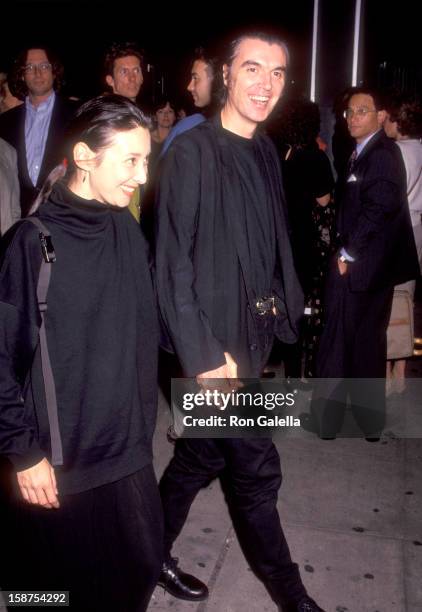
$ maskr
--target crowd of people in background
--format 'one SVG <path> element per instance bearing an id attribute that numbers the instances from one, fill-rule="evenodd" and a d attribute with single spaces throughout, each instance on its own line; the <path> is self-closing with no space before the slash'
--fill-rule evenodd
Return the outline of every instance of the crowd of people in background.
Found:
<path id="1" fill-rule="evenodd" d="M 194 113 L 166 95 L 144 107 L 138 102 L 144 79 L 143 53 L 135 43 L 117 43 L 106 51 L 103 68 L 104 92 L 86 102 L 61 96 L 64 68 L 52 49 L 42 46 L 24 48 L 0 83 L 0 190 L 2 253 L 0 358 L 8 373 L 1 384 L 0 451 L 13 464 L 19 492 L 27 505 L 11 506 L 9 518 L 29 546 L 25 560 L 16 547 L 11 559 L 11 588 L 19 588 L 16 577 L 26 576 L 25 587 L 52 589 L 62 586 L 64 571 L 74 592 L 74 609 L 93 609 L 145 612 L 156 582 L 178 599 L 200 602 L 208 597 L 208 586 L 181 569 L 171 553 L 197 492 L 225 470 L 228 481 L 228 502 L 247 561 L 282 612 L 324 612 L 306 591 L 296 564 L 292 561 L 276 506 L 281 477 L 278 453 L 271 439 L 176 440 L 175 453 L 158 487 L 153 473 L 151 444 L 157 399 L 158 345 L 173 361 L 164 375 L 192 376 L 205 389 L 207 379 L 257 378 L 270 373 L 275 360 L 284 360 L 284 374 L 292 386 L 311 386 L 313 379 L 377 379 L 379 383 L 352 388 L 316 385 L 311 410 L 303 426 L 326 440 L 339 435 L 347 393 L 365 440 L 378 442 L 385 423 L 385 395 L 405 390 L 405 366 L 413 347 L 400 336 L 394 317 L 405 302 L 410 312 L 422 260 L 422 102 L 403 94 L 384 94 L 367 87 L 349 89 L 335 110 L 337 123 L 330 160 L 321 137 L 318 104 L 284 94 L 290 52 L 277 36 L 250 32 L 233 40 L 222 59 L 202 47 L 195 50 L 186 82 Z M 40 300 L 39 277 L 47 264 L 48 297 Z M 413 340 L 412 317 L 400 332 Z M 46 373 L 46 349 L 52 368 L 54 375 Z M 46 326 L 49 346 L 43 345 L 41 333 Z M 178 432 L 169 431 L 169 440 L 174 443 Z"/>

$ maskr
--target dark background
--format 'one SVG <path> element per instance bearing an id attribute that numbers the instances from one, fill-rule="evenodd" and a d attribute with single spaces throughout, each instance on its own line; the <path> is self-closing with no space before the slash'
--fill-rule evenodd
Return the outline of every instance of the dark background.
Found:
<path id="1" fill-rule="evenodd" d="M 117 0 L 112 4 L 104 2 L 79 2 L 66 0 L 18 1 L 3 8 L 0 44 L 0 69 L 6 69 L 19 50 L 28 45 L 47 43 L 57 50 L 65 65 L 66 94 L 84 97 L 92 96 L 104 90 L 101 74 L 103 50 L 113 41 L 135 40 L 145 51 L 146 63 L 152 66 L 146 78 L 144 95 L 158 95 L 163 85 L 166 94 L 182 93 L 188 80 L 189 58 L 195 46 L 221 40 L 234 29 L 276 27 L 288 43 L 292 58 L 289 80 L 295 93 L 309 95 L 312 35 L 313 0 L 299 0 L 279 3 L 259 2 L 240 5 L 216 2 L 191 4 L 175 3 L 169 5 L 157 1 L 146 4 L 144 0 Z M 422 82 L 419 43 L 419 22 L 417 18 L 417 2 L 402 0 L 394 5 L 376 0 L 365 0 L 363 8 L 362 50 L 363 54 L 361 78 L 374 84 L 397 85 L 403 89 L 419 90 Z M 328 105 L 339 91 L 350 84 L 354 14 L 354 0 L 320 0 L 320 22 L 319 61 L 317 79 L 317 100 Z"/>

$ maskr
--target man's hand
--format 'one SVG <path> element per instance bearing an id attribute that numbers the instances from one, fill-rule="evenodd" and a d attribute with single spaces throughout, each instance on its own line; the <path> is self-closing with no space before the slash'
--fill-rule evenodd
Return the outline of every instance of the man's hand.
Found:
<path id="1" fill-rule="evenodd" d="M 234 388 L 238 388 L 240 385 L 237 380 L 230 382 L 230 379 L 237 379 L 238 369 L 237 364 L 229 353 L 225 352 L 224 355 L 226 360 L 225 364 L 213 370 L 198 374 L 196 378 L 198 383 L 204 390 L 209 389 L 216 389 L 215 379 L 222 379 L 220 384 L 218 386 L 218 391 L 229 391 Z"/>
<path id="2" fill-rule="evenodd" d="M 337 259 L 338 267 L 340 275 L 345 275 L 348 269 L 348 265 L 347 262 L 344 262 L 339 259 Z"/>
<path id="3" fill-rule="evenodd" d="M 48 509 L 59 508 L 58 493 L 54 469 L 45 457 L 41 462 L 32 467 L 22 471 L 17 472 L 17 479 L 22 496 L 29 503 L 41 506 Z"/>

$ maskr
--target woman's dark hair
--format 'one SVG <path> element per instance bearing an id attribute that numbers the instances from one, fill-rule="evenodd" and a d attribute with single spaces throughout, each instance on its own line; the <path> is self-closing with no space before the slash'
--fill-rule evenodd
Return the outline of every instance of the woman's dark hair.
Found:
<path id="1" fill-rule="evenodd" d="M 397 128 L 401 135 L 413 138 L 422 138 L 422 106 L 421 101 L 414 97 L 404 94 L 396 93 L 388 97 L 385 105 L 385 109 L 389 114 L 390 121 L 397 122 Z"/>
<path id="2" fill-rule="evenodd" d="M 158 99 L 155 102 L 152 107 L 152 111 L 154 115 L 157 111 L 162 109 L 169 105 L 176 115 L 176 111 L 177 107 L 175 101 L 168 97 L 162 97 Z"/>
<path id="3" fill-rule="evenodd" d="M 85 142 L 92 151 L 99 153 L 110 145 L 116 132 L 127 131 L 139 127 L 149 129 L 150 121 L 134 103 L 126 97 L 115 94 L 97 96 L 80 106 L 71 122 L 69 123 L 65 138 L 66 147 L 67 171 L 66 175 L 69 179 L 76 170 L 76 166 L 73 157 L 73 148 L 77 142 Z"/>
<path id="4" fill-rule="evenodd" d="M 304 98 L 298 99 L 291 99 L 283 105 L 276 119 L 271 126 L 271 131 L 272 135 L 277 142 L 296 148 L 316 147 L 316 139 L 320 131 L 320 112 L 317 104 Z"/>
<path id="5" fill-rule="evenodd" d="M 44 51 L 52 67 L 52 73 L 54 77 L 53 87 L 56 92 L 59 92 L 64 82 L 64 69 L 62 64 L 58 57 L 53 50 L 43 45 L 36 45 L 34 44 L 21 51 L 12 66 L 8 81 L 10 90 L 13 95 L 19 99 L 24 100 L 28 93 L 28 88 L 23 78 L 25 73 L 25 68 L 27 61 L 28 51 L 35 49 L 39 49 Z"/>
<path id="6" fill-rule="evenodd" d="M 55 182 L 64 176 L 67 183 L 76 171 L 77 167 L 73 158 L 73 148 L 79 141 L 87 144 L 91 150 L 99 154 L 110 145 L 116 132 L 128 131 L 140 127 L 150 129 L 150 121 L 134 103 L 127 98 L 116 94 L 98 96 L 88 101 L 79 107 L 74 117 L 70 122 L 65 137 L 65 162 L 52 170 L 46 180 L 36 200 L 31 208 L 30 214 L 34 212 L 43 201 L 48 197 Z"/>

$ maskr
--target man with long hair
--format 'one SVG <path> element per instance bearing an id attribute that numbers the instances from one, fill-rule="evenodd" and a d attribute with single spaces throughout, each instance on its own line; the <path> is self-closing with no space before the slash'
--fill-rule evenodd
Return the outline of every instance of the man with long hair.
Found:
<path id="1" fill-rule="evenodd" d="M 59 93 L 63 82 L 63 66 L 53 51 L 43 45 L 27 47 L 18 56 L 13 66 L 10 78 L 11 92 L 25 103 L 8 111 L 0 116 L 0 136 L 16 149 L 18 157 L 18 170 L 20 187 L 22 216 L 26 215 L 50 171 L 60 162 L 63 156 L 62 143 L 65 128 L 67 123 L 76 110 L 76 104 L 61 97 Z"/>

